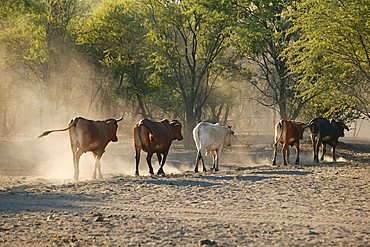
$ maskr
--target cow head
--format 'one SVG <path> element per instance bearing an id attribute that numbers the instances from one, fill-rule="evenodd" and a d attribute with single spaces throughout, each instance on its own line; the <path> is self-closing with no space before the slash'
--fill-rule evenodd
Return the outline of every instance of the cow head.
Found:
<path id="1" fill-rule="evenodd" d="M 320 121 L 323 121 L 323 119 L 320 115 L 320 117 L 314 118 L 311 120 L 310 121 L 306 126 L 305 124 L 305 128 L 309 128 L 311 133 L 311 136 L 317 136 L 318 132 L 319 134 L 319 129 Z"/>
<path id="2" fill-rule="evenodd" d="M 122 116 L 121 118 L 116 120 L 117 119 L 109 119 L 105 120 L 107 128 L 108 138 L 109 140 L 113 142 L 117 142 L 118 140 L 116 132 L 117 133 L 118 124 L 116 124 L 124 118 Z"/>
<path id="3" fill-rule="evenodd" d="M 232 126 L 228 126 L 225 128 L 227 133 L 226 136 L 225 145 L 227 146 L 231 146 L 231 136 L 234 135 L 234 131 L 230 128 L 232 128 Z"/>
<path id="4" fill-rule="evenodd" d="M 344 130 L 345 130 L 349 131 L 349 127 L 345 125 L 342 121 L 336 121 L 336 124 L 339 131 L 340 136 L 343 137 L 344 137 Z"/>
<path id="5" fill-rule="evenodd" d="M 170 123 L 172 135 L 174 140 L 179 140 L 179 141 L 183 140 L 183 137 L 181 131 L 182 127 L 181 123 L 177 120 L 172 120 Z"/>

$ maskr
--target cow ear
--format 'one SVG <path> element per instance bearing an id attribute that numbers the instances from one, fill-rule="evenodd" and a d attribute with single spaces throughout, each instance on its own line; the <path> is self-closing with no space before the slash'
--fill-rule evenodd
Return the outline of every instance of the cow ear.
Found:
<path id="1" fill-rule="evenodd" d="M 230 129 L 232 129 L 232 125 L 230 125 L 226 126 Z"/>

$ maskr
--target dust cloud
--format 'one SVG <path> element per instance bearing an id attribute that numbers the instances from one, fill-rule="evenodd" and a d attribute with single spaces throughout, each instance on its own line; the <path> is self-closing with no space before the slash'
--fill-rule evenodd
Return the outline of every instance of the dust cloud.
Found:
<path id="1" fill-rule="evenodd" d="M 103 176 L 135 175 L 135 157 L 131 134 L 134 116 L 130 115 L 129 111 L 122 112 L 126 103 L 119 101 L 115 103 L 115 108 L 107 108 L 103 101 L 102 95 L 111 93 L 111 89 L 108 85 L 106 75 L 97 74 L 91 66 L 76 54 L 65 54 L 71 62 L 67 67 L 54 73 L 45 83 L 38 80 L 27 79 L 26 72 L 20 68 L 10 68 L 4 62 L 3 57 L 0 53 L 0 175 L 21 176 L 36 176 L 64 180 L 69 180 L 73 178 L 73 168 L 72 155 L 69 142 L 68 131 L 61 133 L 54 133 L 40 139 L 35 138 L 46 130 L 64 128 L 73 117 L 80 116 L 93 119 L 117 118 L 124 115 L 124 120 L 119 123 L 118 134 L 120 140 L 116 143 L 109 143 L 105 153 L 102 158 L 102 168 Z M 232 108 L 226 124 L 231 125 L 240 142 L 234 140 L 233 147 L 226 149 L 220 156 L 220 169 L 228 169 L 232 166 L 263 165 L 271 165 L 273 136 L 273 126 L 278 120 L 271 110 L 267 110 L 253 101 L 241 97 L 239 103 Z M 164 168 L 165 172 L 171 174 L 177 174 L 193 170 L 196 153 L 195 146 L 188 150 L 181 150 L 177 148 L 171 148 L 168 159 Z M 94 159 L 91 153 L 82 154 L 80 162 L 80 176 L 81 180 L 91 179 L 94 168 Z M 142 151 L 140 165 L 140 175 L 149 175 L 146 160 L 146 153 Z M 356 124 L 362 127 L 360 134 L 366 132 L 367 122 Z M 301 160 L 312 160 L 311 154 L 301 154 Z M 154 169 L 158 171 L 158 161 L 154 155 L 152 162 Z M 211 157 L 206 157 L 207 169 L 212 165 Z M 277 162 L 280 162 L 281 150 L 279 149 Z M 291 155 L 291 163 L 295 158 L 294 150 Z M 254 145 L 254 149 L 250 150 L 247 145 Z M 160 115 L 158 119 L 164 118 Z"/>
<path id="2" fill-rule="evenodd" d="M 105 94 L 109 94 L 112 89 L 108 87 L 106 75 L 102 75 L 95 72 L 91 65 L 79 56 L 77 52 L 71 51 L 66 51 L 63 57 L 57 58 L 70 63 L 50 72 L 49 78 L 43 81 L 36 77 L 41 75 L 36 73 L 31 76 L 23 66 L 8 66 L 5 62 L 5 56 L 0 51 L 0 175 L 8 176 L 38 176 L 43 178 L 64 179 L 73 179 L 73 168 L 72 155 L 69 142 L 68 131 L 54 133 L 42 138 L 36 138 L 45 130 L 65 128 L 71 119 L 78 116 L 96 120 L 121 117 L 125 114 L 119 111 L 121 103 L 118 99 L 115 104 L 118 109 L 111 109 L 104 106 L 101 99 Z M 103 154 L 102 167 L 103 172 L 127 174 L 135 174 L 130 170 L 135 168 L 127 160 L 127 170 L 125 162 L 115 157 L 105 161 L 107 154 Z M 94 168 L 94 159 L 91 153 L 82 154 L 80 162 L 80 179 L 91 179 Z M 118 130 L 118 134 L 126 132 L 132 127 L 122 121 Z M 108 153 L 110 147 L 115 145 L 109 143 L 107 149 Z M 111 167 L 104 164 L 109 162 Z M 126 153 L 125 149 L 119 152 Z"/>
<path id="3" fill-rule="evenodd" d="M 0 175 L 19 176 L 37 176 L 43 178 L 63 180 L 71 180 L 73 176 L 73 164 L 68 135 L 68 131 L 53 133 L 42 138 L 35 138 L 45 130 L 65 128 L 71 119 L 77 116 L 95 119 L 117 118 L 125 114 L 123 121 L 119 123 L 118 134 L 120 140 L 116 143 L 109 143 L 101 160 L 103 176 L 135 175 L 135 157 L 131 134 L 133 117 L 121 112 L 124 103 L 118 101 L 115 109 L 107 109 L 99 95 L 110 93 L 106 76 L 96 74 L 89 64 L 77 55 L 69 52 L 65 54 L 71 62 L 65 69 L 54 72 L 47 81 L 41 82 L 28 79 L 24 71 L 19 68 L 14 69 L 6 66 L 4 62 L 0 62 L 0 97 L 1 104 L 0 125 Z M 259 135 L 257 143 L 264 142 L 268 134 L 267 130 L 272 129 L 272 121 L 267 121 L 271 126 L 258 124 L 258 119 L 262 117 L 267 119 L 272 117 L 261 109 L 258 113 L 258 107 L 247 102 L 243 102 L 249 107 L 236 108 L 231 114 L 232 119 L 227 123 L 232 125 L 238 136 L 246 141 L 246 137 L 250 135 Z M 195 146 L 190 150 L 184 151 L 176 147 L 171 149 L 164 170 L 168 174 L 177 174 L 193 170 L 196 153 Z M 94 158 L 91 152 L 82 155 L 80 161 L 80 180 L 86 180 L 91 179 L 94 169 Z M 233 161 L 231 155 L 228 159 L 222 155 L 220 161 L 220 170 L 223 164 L 249 162 L 249 158 L 244 155 L 242 160 Z M 140 175 L 149 175 L 146 160 L 146 153 L 142 151 L 140 163 Z M 157 159 L 154 155 L 152 162 L 155 172 L 159 167 Z M 257 161 L 265 164 L 269 163 L 269 159 L 263 158 Z M 211 166 L 212 162 L 208 156 L 207 167 Z M 173 145 L 181 146 L 181 142 Z M 0 53 L 0 61 L 2 57 Z"/>

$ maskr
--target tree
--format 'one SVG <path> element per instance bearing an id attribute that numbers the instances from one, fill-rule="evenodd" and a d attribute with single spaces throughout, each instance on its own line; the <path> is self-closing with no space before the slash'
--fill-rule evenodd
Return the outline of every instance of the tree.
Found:
<path id="1" fill-rule="evenodd" d="M 277 0 L 269 1 L 255 0 L 245 1 L 234 0 L 233 4 L 235 11 L 235 17 L 238 21 L 237 31 L 233 39 L 233 44 L 240 54 L 242 61 L 240 62 L 242 69 L 247 76 L 250 83 L 258 90 L 259 94 L 254 99 L 261 104 L 275 110 L 280 114 L 281 118 L 288 119 L 296 119 L 308 99 L 302 99 L 294 86 L 296 82 L 289 74 L 285 59 L 281 55 L 290 42 L 292 37 L 291 35 L 286 35 L 287 30 L 291 27 L 291 23 L 283 13 L 295 0 Z"/>
<path id="2" fill-rule="evenodd" d="M 352 0 L 345 1 L 337 0 L 323 1 L 315 0 L 302 0 L 289 10 L 289 15 L 294 26 L 289 30 L 289 35 L 299 34 L 299 38 L 286 49 L 286 56 L 291 73 L 299 82 L 297 89 L 303 99 L 312 98 L 309 105 L 311 110 L 308 114 L 315 115 L 321 114 L 328 117 L 345 119 L 349 121 L 362 115 L 369 117 L 369 94 L 367 89 L 370 83 L 370 0 Z"/>
<path id="3" fill-rule="evenodd" d="M 74 45 L 68 38 L 67 27 L 71 19 L 79 13 L 79 1 L 75 0 L 66 0 L 56 1 L 52 0 L 34 1 L 22 1 L 18 0 L 14 1 L 6 1 L 2 2 L 0 13 L 0 45 L 3 52 L 2 56 L 8 71 L 12 71 L 11 76 L 14 90 L 21 92 L 28 91 L 37 98 L 37 102 L 24 102 L 24 105 L 34 104 L 39 116 L 41 126 L 45 125 L 50 119 L 49 117 L 51 112 L 55 112 L 64 102 L 70 102 L 70 93 L 62 93 L 61 91 L 71 90 L 71 82 L 70 78 L 64 74 L 71 66 L 73 60 L 71 55 Z M 71 70 L 68 75 L 73 74 Z M 35 115 L 34 109 L 32 112 Z M 61 112 L 68 112 L 67 110 Z"/>
<path id="4" fill-rule="evenodd" d="M 76 22 L 73 29 L 77 44 L 87 53 L 91 60 L 99 70 L 105 70 L 109 75 L 111 79 L 110 87 L 114 89 L 113 94 L 125 100 L 131 101 L 138 108 L 135 113 L 147 117 L 152 118 L 155 111 L 162 107 L 160 97 L 163 86 L 163 81 L 157 76 L 153 75 L 152 70 L 148 65 L 148 58 L 151 51 L 151 44 L 147 43 L 146 35 L 147 31 L 143 24 L 145 21 L 144 16 L 137 1 L 131 1 L 123 0 L 121 1 L 105 1 L 98 4 L 93 8 L 91 12 Z"/>
<path id="5" fill-rule="evenodd" d="M 231 21 L 229 17 L 224 11 L 228 5 L 228 1 L 193 1 L 189 0 L 179 1 L 159 1 L 147 0 L 142 3 L 148 17 L 146 24 L 147 30 L 149 30 L 148 39 L 152 42 L 153 46 L 150 64 L 152 64 L 156 75 L 160 77 L 168 87 L 168 95 L 170 95 L 174 102 L 180 102 L 177 104 L 173 104 L 177 109 L 180 105 L 185 116 L 181 116 L 185 122 L 185 140 L 188 146 L 190 142 L 192 129 L 200 118 L 204 107 L 209 97 L 215 88 L 218 76 L 222 73 L 222 68 L 219 64 L 220 60 L 225 54 L 225 50 L 228 45 L 228 39 L 230 35 L 230 27 Z"/>

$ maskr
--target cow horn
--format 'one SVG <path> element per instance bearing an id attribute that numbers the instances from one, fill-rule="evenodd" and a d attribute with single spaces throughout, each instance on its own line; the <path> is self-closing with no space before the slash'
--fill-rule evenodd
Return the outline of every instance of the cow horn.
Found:
<path id="1" fill-rule="evenodd" d="M 122 120 L 124 118 L 122 117 L 116 120 L 116 122 L 118 122 Z"/>

